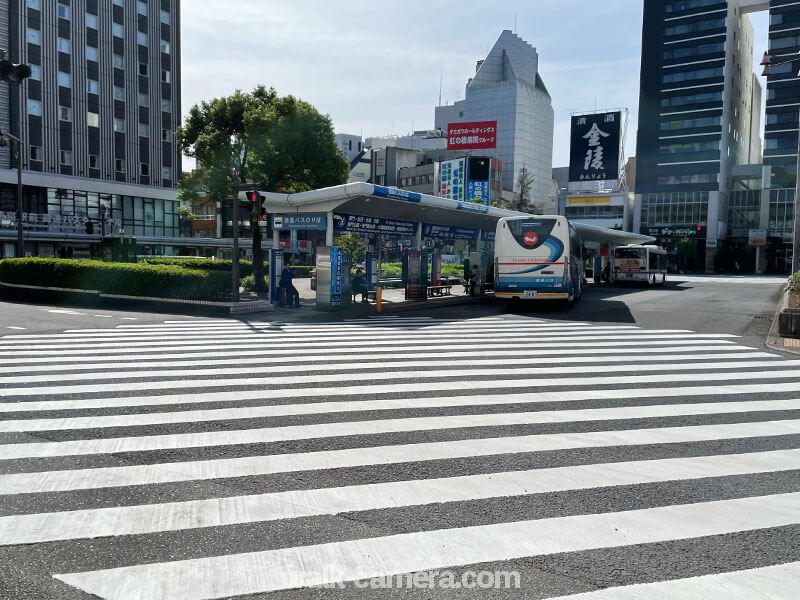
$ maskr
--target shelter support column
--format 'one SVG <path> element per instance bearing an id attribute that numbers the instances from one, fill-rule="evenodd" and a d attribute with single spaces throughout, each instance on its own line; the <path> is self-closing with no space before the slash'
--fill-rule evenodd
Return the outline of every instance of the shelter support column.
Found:
<path id="1" fill-rule="evenodd" d="M 478 231 L 475 242 L 476 251 L 480 253 L 483 249 L 483 244 L 481 234 L 481 229 L 478 229 Z"/>
<path id="2" fill-rule="evenodd" d="M 333 245 L 334 235 L 334 225 L 333 212 L 328 210 L 327 215 L 326 240 L 325 244 L 329 247 Z"/>
<path id="3" fill-rule="evenodd" d="M 423 226 L 422 222 L 417 223 L 415 242 L 415 250 L 422 250 L 422 232 Z"/>

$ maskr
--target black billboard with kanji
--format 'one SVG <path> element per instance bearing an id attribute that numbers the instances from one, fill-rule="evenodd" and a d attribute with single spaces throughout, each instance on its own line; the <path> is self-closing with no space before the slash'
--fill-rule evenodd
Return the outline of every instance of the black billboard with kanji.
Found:
<path id="1" fill-rule="evenodd" d="M 595 114 L 572 116 L 571 127 L 569 176 L 569 182 L 577 182 L 611 180 L 618 179 L 619 169 L 621 118 L 621 112 L 608 112 Z"/>

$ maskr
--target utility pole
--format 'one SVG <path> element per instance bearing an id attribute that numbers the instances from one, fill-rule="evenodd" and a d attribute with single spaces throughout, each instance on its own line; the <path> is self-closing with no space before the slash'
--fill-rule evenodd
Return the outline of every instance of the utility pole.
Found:
<path id="1" fill-rule="evenodd" d="M 4 147 L 13 145 L 13 154 L 17 169 L 16 217 L 17 225 L 17 239 L 16 256 L 19 258 L 24 257 L 24 239 L 23 216 L 22 185 L 22 143 L 19 138 L 11 134 L 0 131 L 0 147 Z M 13 144 L 9 144 L 10 139 Z"/>

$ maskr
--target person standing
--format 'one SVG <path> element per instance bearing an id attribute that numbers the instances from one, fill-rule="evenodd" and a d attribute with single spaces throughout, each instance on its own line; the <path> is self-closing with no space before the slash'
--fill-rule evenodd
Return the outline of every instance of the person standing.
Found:
<path id="1" fill-rule="evenodd" d="M 299 297 L 299 293 L 293 284 L 293 273 L 289 265 L 284 265 L 281 272 L 280 279 L 280 287 L 285 290 L 285 302 L 287 307 L 300 308 Z"/>
<path id="2" fill-rule="evenodd" d="M 471 271 L 469 281 L 469 294 L 473 297 L 477 295 L 477 290 L 479 282 L 479 270 L 477 265 L 473 265 Z"/>
<path id="3" fill-rule="evenodd" d="M 352 287 L 353 299 L 355 302 L 355 297 L 357 294 L 361 294 L 361 303 L 367 303 L 368 299 L 367 288 L 365 278 L 362 270 L 358 269 L 352 281 Z"/>

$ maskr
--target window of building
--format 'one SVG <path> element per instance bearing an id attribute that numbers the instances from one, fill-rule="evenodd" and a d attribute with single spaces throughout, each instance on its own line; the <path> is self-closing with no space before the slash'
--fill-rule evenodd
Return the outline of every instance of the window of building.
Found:
<path id="1" fill-rule="evenodd" d="M 161 99 L 161 111 L 163 112 L 170 113 L 171 111 L 171 105 L 170 101 L 165 99 Z"/>
<path id="2" fill-rule="evenodd" d="M 138 100 L 138 105 L 141 106 L 145 107 L 149 106 L 149 97 L 147 93 L 145 93 L 139 92 L 137 96 Z"/>
<path id="3" fill-rule="evenodd" d="M 170 54 L 170 44 L 168 41 L 164 40 L 160 40 L 160 48 L 161 52 L 166 54 Z"/>
<path id="4" fill-rule="evenodd" d="M 41 8 L 40 4 L 40 0 L 26 0 L 26 6 L 33 9 L 40 10 Z"/>
<path id="5" fill-rule="evenodd" d="M 41 45 L 41 36 L 40 31 L 31 28 L 27 28 L 26 33 L 26 42 L 36 45 Z"/>
<path id="6" fill-rule="evenodd" d="M 142 32 L 137 32 L 137 42 L 139 45 L 146 46 L 148 45 L 148 37 L 146 33 Z"/>
<path id="7" fill-rule="evenodd" d="M 97 80 L 87 79 L 87 93 L 98 94 L 99 92 L 99 83 Z"/>
<path id="8" fill-rule="evenodd" d="M 120 101 L 124 101 L 125 99 L 125 91 L 122 87 L 115 86 L 113 89 L 113 96 L 114 100 Z"/>
<path id="9" fill-rule="evenodd" d="M 42 161 L 42 150 L 40 146 L 35 146 L 33 145 L 29 147 L 29 154 L 30 160 L 38 161 Z"/>
<path id="10" fill-rule="evenodd" d="M 170 83 L 171 79 L 171 72 L 168 70 L 162 69 L 161 74 L 161 81 L 164 83 Z"/>
<path id="11" fill-rule="evenodd" d="M 139 123 L 138 126 L 138 135 L 141 137 L 149 137 L 149 125 L 145 123 Z"/>
<path id="12" fill-rule="evenodd" d="M 36 80 L 37 81 L 41 81 L 41 69 L 40 65 L 30 64 L 31 72 L 30 79 Z"/>
<path id="13" fill-rule="evenodd" d="M 137 10 L 137 14 L 145 16 L 149 15 L 148 14 L 148 8 L 147 3 L 142 1 L 143 0 L 138 0 L 136 10 Z"/>
<path id="14" fill-rule="evenodd" d="M 59 120 L 61 121 L 72 122 L 72 107 L 59 106 L 58 112 L 59 116 Z"/>
<path id="15" fill-rule="evenodd" d="M 113 128 L 115 132 L 124 133 L 125 131 L 125 122 L 123 119 L 115 118 L 113 122 Z"/>
<path id="16" fill-rule="evenodd" d="M 699 79 L 705 79 L 717 77 L 721 77 L 723 74 L 723 66 L 709 68 L 687 71 L 678 71 L 665 74 L 662 78 L 662 83 L 671 83 L 689 81 Z"/>
<path id="17" fill-rule="evenodd" d="M 87 125 L 90 127 L 99 127 L 99 113 L 91 112 L 91 111 L 87 113 Z"/>
<path id="18" fill-rule="evenodd" d="M 149 164 L 147 163 L 140 163 L 140 175 L 143 176 L 149 176 Z"/>
<path id="19" fill-rule="evenodd" d="M 85 15 L 85 26 L 88 28 L 98 30 L 98 16 L 87 12 Z"/>
<path id="20" fill-rule="evenodd" d="M 143 76 L 147 76 L 148 74 L 148 65 L 145 63 L 139 63 L 138 72 L 139 70 L 139 75 Z"/>
<path id="21" fill-rule="evenodd" d="M 160 22 L 163 24 L 169 25 L 170 23 L 170 13 L 164 10 L 160 10 Z"/>
<path id="22" fill-rule="evenodd" d="M 124 38 L 124 29 L 123 25 L 116 23 L 112 23 L 112 35 L 119 38 Z"/>
<path id="23" fill-rule="evenodd" d="M 70 18 L 70 6 L 66 5 L 59 2 L 57 5 L 57 13 L 58 17 L 69 20 Z"/>
<path id="24" fill-rule="evenodd" d="M 91 46 L 86 46 L 86 59 L 90 61 L 98 62 L 98 48 Z"/>
<path id="25" fill-rule="evenodd" d="M 59 86 L 67 88 L 71 88 L 71 74 L 59 71 L 57 74 L 57 82 Z"/>
<path id="26" fill-rule="evenodd" d="M 70 40 L 63 38 L 59 37 L 57 40 L 57 50 L 67 54 L 71 53 L 71 47 Z"/>
<path id="27" fill-rule="evenodd" d="M 682 96 L 674 96 L 661 99 L 661 108 L 671 108 L 689 105 L 718 102 L 722 101 L 722 91 L 716 92 L 708 92 Z"/>
<path id="28" fill-rule="evenodd" d="M 121 159 L 115 159 L 115 171 L 117 172 L 124 173 L 125 171 L 125 164 L 123 160 Z"/>
<path id="29" fill-rule="evenodd" d="M 705 31 L 716 29 L 721 29 L 725 27 L 725 18 L 720 18 L 681 24 L 665 28 L 665 35 L 668 36 L 680 35 Z"/>
<path id="30" fill-rule="evenodd" d="M 99 156 L 95 155 L 89 155 L 89 168 L 96 169 L 100 168 L 99 167 Z"/>
<path id="31" fill-rule="evenodd" d="M 161 178 L 164 179 L 171 179 L 172 176 L 170 167 L 166 167 L 162 166 L 161 171 Z"/>
<path id="32" fill-rule="evenodd" d="M 170 131 L 167 129 L 162 129 L 161 132 L 161 137 L 162 141 L 169 141 L 170 137 Z"/>
<path id="33" fill-rule="evenodd" d="M 123 69 L 125 68 L 124 63 L 124 57 L 120 55 L 114 53 L 113 58 L 113 64 L 114 68 Z"/>
<path id="34" fill-rule="evenodd" d="M 72 152 L 68 150 L 60 150 L 60 162 L 62 165 L 71 166 L 72 164 Z"/>
<path id="35" fill-rule="evenodd" d="M 41 106 L 41 102 L 37 100 L 27 99 L 27 111 L 29 115 L 41 116 L 42 112 Z"/>

